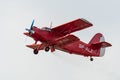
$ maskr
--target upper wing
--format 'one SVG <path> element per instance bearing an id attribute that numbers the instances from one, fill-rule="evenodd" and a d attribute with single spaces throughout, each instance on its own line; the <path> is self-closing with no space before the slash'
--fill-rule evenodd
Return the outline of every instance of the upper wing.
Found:
<path id="1" fill-rule="evenodd" d="M 52 30 L 52 33 L 56 36 L 54 37 L 58 37 L 65 36 L 67 34 L 69 34 L 76 31 L 81 30 L 85 28 L 87 28 L 93 25 L 91 24 L 93 23 L 91 23 L 84 19 L 77 19 L 75 20 L 62 25 L 58 26 L 54 28 L 52 28 L 51 32 Z"/>

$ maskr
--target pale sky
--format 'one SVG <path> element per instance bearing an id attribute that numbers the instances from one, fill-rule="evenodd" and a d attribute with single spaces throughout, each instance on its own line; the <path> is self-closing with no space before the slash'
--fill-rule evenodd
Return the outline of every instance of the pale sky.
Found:
<path id="1" fill-rule="evenodd" d="M 0 34 L 1 38 L 0 45 L 1 43 L 0 49 L 1 47 L 0 60 L 0 80 L 120 80 L 120 57 L 119 48 L 120 40 L 120 36 L 119 38 L 120 30 L 120 1 L 118 0 L 58 0 L 11 0 L 0 0 Z M 113 46 L 111 47 L 106 49 L 106 51 L 105 56 L 98 58 L 94 58 L 94 61 L 92 62 L 89 61 L 89 57 L 84 57 L 80 55 L 73 55 L 60 51 L 57 50 L 53 53 L 49 52 L 47 53 L 44 51 L 39 51 L 39 55 L 34 55 L 32 50 L 24 46 L 27 44 L 31 44 L 35 42 L 31 39 L 23 35 L 23 32 L 25 32 L 25 28 L 29 28 L 31 23 L 34 18 L 35 20 L 35 26 L 40 27 L 48 26 L 49 27 L 52 20 L 53 26 L 54 27 L 61 24 L 62 24 L 78 18 L 84 18 L 93 23 L 93 27 L 91 27 L 87 29 L 73 33 L 83 41 L 87 43 L 91 40 L 90 39 L 97 33 L 100 32 L 105 36 L 106 41 L 110 42 Z"/>

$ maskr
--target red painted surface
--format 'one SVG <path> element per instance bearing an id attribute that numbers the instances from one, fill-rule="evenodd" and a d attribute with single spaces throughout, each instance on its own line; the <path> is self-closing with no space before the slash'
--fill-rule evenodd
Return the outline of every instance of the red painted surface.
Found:
<path id="1" fill-rule="evenodd" d="M 34 49 L 37 49 L 39 52 L 39 50 L 43 50 L 47 47 L 49 47 L 51 50 L 51 52 L 54 52 L 56 48 L 57 49 L 60 50 L 73 54 L 81 55 L 86 56 L 91 56 L 89 57 L 95 56 L 97 57 L 102 56 L 104 55 L 103 50 L 104 50 L 103 48 L 109 47 L 112 45 L 109 43 L 104 41 L 104 37 L 101 33 L 97 33 L 90 41 L 88 44 L 81 41 L 80 40 L 79 38 L 74 35 L 71 35 L 70 33 L 80 30 L 87 28 L 92 26 L 92 24 L 86 20 L 84 19 L 77 19 L 73 21 L 72 21 L 56 27 L 51 29 L 47 28 L 41 29 L 34 26 L 32 28 L 33 33 L 30 34 L 30 32 L 25 32 L 24 35 L 26 35 L 34 39 L 35 41 L 35 43 L 31 45 L 27 45 L 27 47 Z M 40 41 L 41 43 L 42 44 L 37 44 L 37 41 Z"/>

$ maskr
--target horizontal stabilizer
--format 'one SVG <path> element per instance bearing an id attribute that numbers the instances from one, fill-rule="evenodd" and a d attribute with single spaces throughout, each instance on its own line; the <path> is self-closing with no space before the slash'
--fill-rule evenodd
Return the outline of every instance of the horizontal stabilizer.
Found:
<path id="1" fill-rule="evenodd" d="M 106 42 L 98 42 L 96 43 L 90 44 L 95 47 L 99 47 L 103 48 L 112 46 L 110 43 Z"/>

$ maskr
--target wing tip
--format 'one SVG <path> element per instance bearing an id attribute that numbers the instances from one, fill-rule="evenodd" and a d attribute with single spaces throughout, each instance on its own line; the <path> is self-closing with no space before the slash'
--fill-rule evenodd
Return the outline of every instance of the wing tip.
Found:
<path id="1" fill-rule="evenodd" d="M 89 24 L 91 25 L 89 26 L 93 26 L 93 24 L 87 20 L 83 18 L 80 18 L 81 20 Z"/>

